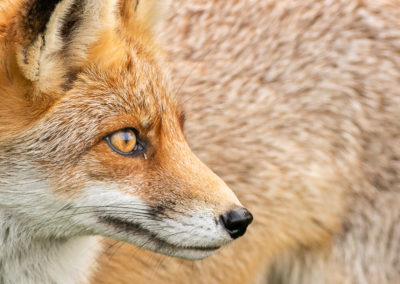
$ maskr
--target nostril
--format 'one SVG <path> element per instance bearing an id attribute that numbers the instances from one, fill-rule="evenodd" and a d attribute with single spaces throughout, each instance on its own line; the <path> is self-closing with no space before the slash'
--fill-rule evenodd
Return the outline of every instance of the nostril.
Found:
<path id="1" fill-rule="evenodd" d="M 241 236 L 245 233 L 248 226 L 251 222 L 252 222 L 253 218 L 252 214 L 246 209 L 245 208 L 241 208 L 239 209 L 235 209 L 228 212 L 227 213 L 220 216 L 221 223 L 223 224 L 225 228 L 233 239 L 235 239 Z"/>

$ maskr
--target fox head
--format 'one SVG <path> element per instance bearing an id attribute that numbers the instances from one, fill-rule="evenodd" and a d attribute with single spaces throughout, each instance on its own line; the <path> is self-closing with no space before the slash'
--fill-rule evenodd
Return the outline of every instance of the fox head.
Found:
<path id="1" fill-rule="evenodd" d="M 244 209 L 226 184 L 199 160 L 191 151 L 184 137 L 184 115 L 179 103 L 174 99 L 165 70 L 162 53 L 156 43 L 155 37 L 162 1 L 150 0 L 139 1 L 129 0 L 29 0 L 12 7 L 0 27 L 2 69 L 0 73 L 0 165 L 0 210 L 15 220 L 26 234 L 33 238 L 69 238 L 81 235 L 99 234 L 121 240 L 168 255 L 191 259 L 203 258 L 221 246 L 244 233 L 252 218 L 250 213 Z"/>

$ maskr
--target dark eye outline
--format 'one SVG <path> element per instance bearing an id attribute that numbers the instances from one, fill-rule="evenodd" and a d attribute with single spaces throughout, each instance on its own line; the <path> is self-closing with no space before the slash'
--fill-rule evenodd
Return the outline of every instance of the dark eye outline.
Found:
<path id="1" fill-rule="evenodd" d="M 138 131 L 134 128 L 122 128 L 108 135 L 104 138 L 109 147 L 115 152 L 123 156 L 132 157 L 136 157 L 144 155 L 146 152 L 146 147 L 145 143 L 140 137 Z M 122 131 L 126 131 L 129 130 L 133 131 L 136 137 L 136 144 L 133 150 L 129 152 L 123 152 L 117 149 L 111 142 L 111 136 L 117 132 Z"/>

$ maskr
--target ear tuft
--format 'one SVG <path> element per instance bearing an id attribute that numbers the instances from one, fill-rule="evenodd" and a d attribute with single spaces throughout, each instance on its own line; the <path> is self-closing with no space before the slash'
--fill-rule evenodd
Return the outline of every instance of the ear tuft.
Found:
<path id="1" fill-rule="evenodd" d="M 23 6 L 20 13 L 20 25 L 18 29 L 18 36 L 21 45 L 17 54 L 17 58 L 20 66 L 28 79 L 35 82 L 38 78 L 39 72 L 39 61 L 40 51 L 44 42 L 44 32 L 52 14 L 54 11 L 56 6 L 62 0 L 51 0 L 49 1 L 27 1 Z"/>
<path id="2" fill-rule="evenodd" d="M 60 35 L 64 42 L 69 43 L 72 39 L 72 35 L 74 31 L 74 30 L 78 28 L 80 22 L 83 21 L 83 16 L 82 11 L 84 11 L 84 2 L 82 1 L 75 1 L 71 6 L 69 9 L 68 13 L 64 16 L 64 22 L 61 29 L 60 34 Z"/>
<path id="3" fill-rule="evenodd" d="M 138 25 L 156 33 L 158 28 L 163 21 L 170 5 L 170 0 L 122 0 L 121 5 L 121 14 L 123 21 L 127 25 L 130 30 L 135 29 Z"/>
<path id="4" fill-rule="evenodd" d="M 116 27 L 115 10 L 118 0 L 31 0 L 25 4 L 20 14 L 20 24 L 18 28 L 18 35 L 19 43 L 17 47 L 17 57 L 18 63 L 26 78 L 33 82 L 41 91 L 50 92 L 60 88 L 65 90 L 71 85 L 71 81 L 77 71 L 87 59 L 87 54 L 89 46 L 96 41 L 103 30 Z"/>
<path id="5" fill-rule="evenodd" d="M 22 16 L 21 18 L 22 30 L 26 39 L 32 41 L 36 38 L 36 35 L 41 34 L 45 31 L 46 26 L 50 19 L 51 15 L 55 9 L 56 5 L 62 0 L 49 0 L 47 1 L 27 1 L 24 5 L 21 12 Z"/>

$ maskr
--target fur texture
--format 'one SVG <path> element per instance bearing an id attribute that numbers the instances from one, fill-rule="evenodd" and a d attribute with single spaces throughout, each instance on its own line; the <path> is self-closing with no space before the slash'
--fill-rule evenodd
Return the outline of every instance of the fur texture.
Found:
<path id="1" fill-rule="evenodd" d="M 220 219 L 221 215 L 242 206 L 236 197 L 223 181 L 201 162 L 190 150 L 183 133 L 183 112 L 171 89 L 162 54 L 155 40 L 154 18 L 150 18 L 149 11 L 160 5 L 161 1 L 69 0 L 0 1 L 0 163 L 0 278 L 0 282 L 5 284 L 46 283 L 86 283 L 96 265 L 96 259 L 101 250 L 101 235 L 127 242 L 168 255 L 189 259 L 202 259 L 233 240 Z M 114 151 L 105 138 L 122 129 L 129 128 L 134 132 L 141 146 L 124 155 Z"/>
<path id="2" fill-rule="evenodd" d="M 162 257 L 127 245 L 115 246 L 107 259 L 103 259 L 95 283 L 262 283 L 397 283 L 400 278 L 400 162 L 400 23 L 400 6 L 398 1 L 341 0 L 333 1 L 250 0 L 244 1 L 176 0 L 173 5 L 172 14 L 165 29 L 166 43 L 177 89 L 185 104 L 187 120 L 185 133 L 193 150 L 232 187 L 245 206 L 254 213 L 255 221 L 246 236 L 207 259 L 193 263 Z"/>

